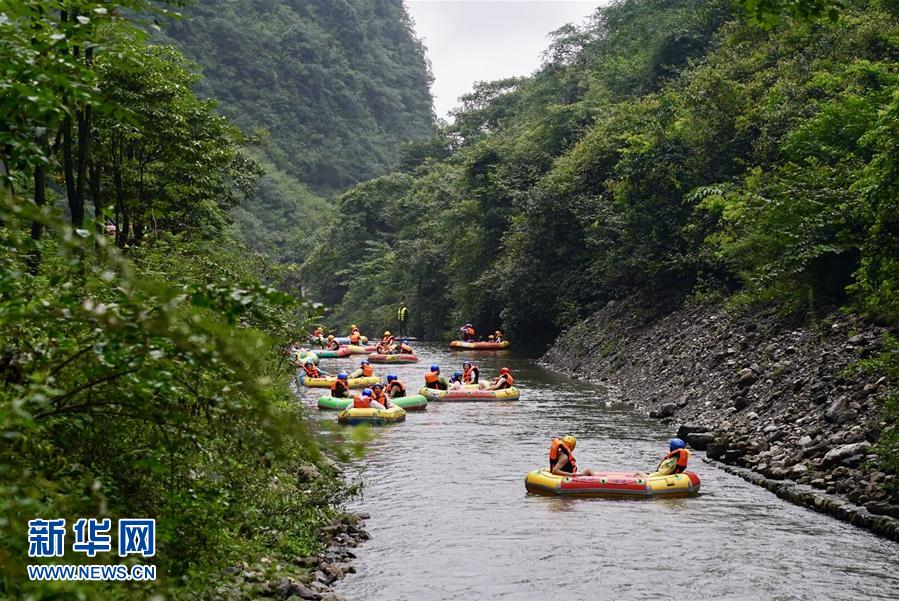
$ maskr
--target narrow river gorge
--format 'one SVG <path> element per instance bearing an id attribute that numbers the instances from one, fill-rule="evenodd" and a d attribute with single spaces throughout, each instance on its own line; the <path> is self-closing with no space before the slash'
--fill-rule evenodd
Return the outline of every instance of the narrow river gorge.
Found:
<path id="1" fill-rule="evenodd" d="M 633 500 L 552 498 L 526 494 L 523 481 L 526 472 L 544 464 L 550 437 L 569 432 L 578 436 L 578 463 L 583 467 L 620 470 L 653 469 L 673 433 L 624 404 L 610 402 L 603 388 L 547 371 L 530 358 L 509 353 L 455 354 L 438 345 L 418 345 L 419 364 L 390 367 L 414 392 L 422 381 L 423 369 L 435 362 L 451 373 L 468 356 L 479 362 L 486 377 L 505 365 L 511 367 L 523 392 L 520 402 L 431 404 L 425 413 L 409 413 L 404 423 L 380 429 L 368 445 L 365 457 L 348 465 L 348 477 L 364 481 L 364 493 L 355 508 L 370 513 L 371 540 L 357 549 L 356 572 L 341 582 L 336 590 L 349 598 L 369 601 L 410 599 L 533 599 L 562 594 L 568 599 L 651 599 L 816 600 L 895 599 L 899 594 L 899 545 L 828 517 L 794 505 L 694 457 L 690 467 L 702 478 L 702 493 L 692 498 Z M 318 391 L 306 389 L 301 394 L 312 411 Z M 350 361 L 323 360 L 325 370 Z M 333 413 L 322 413 L 322 419 L 333 420 Z"/>

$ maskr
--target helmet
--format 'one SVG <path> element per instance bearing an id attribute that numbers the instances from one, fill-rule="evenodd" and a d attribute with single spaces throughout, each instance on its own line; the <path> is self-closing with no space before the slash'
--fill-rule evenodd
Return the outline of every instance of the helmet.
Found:
<path id="1" fill-rule="evenodd" d="M 369 360 L 365 359 L 363 359 L 360 363 L 360 365 L 369 365 Z"/>
<path id="2" fill-rule="evenodd" d="M 356 329 L 358 326 L 356 324 L 352 324 L 350 327 L 350 329 Z"/>
<path id="3" fill-rule="evenodd" d="M 385 331 L 383 335 L 383 336 L 387 337 L 385 336 L 391 336 L 391 332 L 389 331 Z"/>
<path id="4" fill-rule="evenodd" d="M 468 366 L 468 367 L 472 367 L 472 363 L 470 361 L 466 361 L 463 363 L 463 367 Z"/>
<path id="5" fill-rule="evenodd" d="M 466 323 L 465 326 L 466 327 L 472 327 L 474 326 L 470 323 Z"/>
<path id="6" fill-rule="evenodd" d="M 392 382 L 397 380 L 397 376 L 392 374 L 391 374 L 387 376 L 387 380 L 388 382 Z"/>
<path id="7" fill-rule="evenodd" d="M 488 336 L 488 340 L 494 340 L 495 338 L 496 337 L 492 334 Z"/>
<path id="8" fill-rule="evenodd" d="M 372 386 L 372 389 L 383 389 L 383 385 L 381 383 L 377 383 Z"/>
<path id="9" fill-rule="evenodd" d="M 566 435 L 562 437 L 562 443 L 569 451 L 573 450 L 576 446 L 576 437 L 572 435 Z"/>
<path id="10" fill-rule="evenodd" d="M 347 380 L 348 378 L 348 374 L 344 372 L 340 372 L 339 374 L 338 372 L 337 378 L 343 380 Z"/>
<path id="11" fill-rule="evenodd" d="M 453 375 L 454 378 L 461 378 L 463 374 L 462 373 L 461 371 L 455 371 Z"/>
<path id="12" fill-rule="evenodd" d="M 314 363 L 311 359 L 307 359 L 305 362 L 305 365 L 314 365 Z"/>
<path id="13" fill-rule="evenodd" d="M 497 335 L 499 335 L 502 333 L 500 332 L 502 331 L 499 330 L 495 331 L 496 336 Z"/>
<path id="14" fill-rule="evenodd" d="M 430 368 L 430 371 L 433 372 L 439 372 L 440 370 L 440 369 L 439 365 L 435 364 L 432 364 Z"/>
<path id="15" fill-rule="evenodd" d="M 677 438 L 672 438 L 669 443 L 669 451 L 673 451 L 676 449 L 681 449 L 685 448 L 686 444 L 683 439 Z"/>
<path id="16" fill-rule="evenodd" d="M 373 392 L 371 388 L 367 388 L 363 390 L 362 395 L 366 397 L 371 397 L 373 394 Z"/>
<path id="17" fill-rule="evenodd" d="M 505 367 L 501 368 L 499 373 L 502 374 L 510 374 L 510 372 L 509 368 Z"/>
<path id="18" fill-rule="evenodd" d="M 330 341 L 335 339 L 334 335 L 330 335 L 326 338 Z"/>

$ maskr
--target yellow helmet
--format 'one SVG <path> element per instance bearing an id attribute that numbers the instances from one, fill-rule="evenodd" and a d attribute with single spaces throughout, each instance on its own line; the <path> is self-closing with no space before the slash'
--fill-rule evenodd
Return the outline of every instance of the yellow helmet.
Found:
<path id="1" fill-rule="evenodd" d="M 327 340 L 332 341 L 330 340 L 334 340 L 334 336 L 333 335 L 329 335 L 327 338 Z"/>
<path id="2" fill-rule="evenodd" d="M 357 325 L 355 324 L 350 325 L 351 329 L 353 329 L 357 328 Z"/>
<path id="3" fill-rule="evenodd" d="M 391 332 L 389 331 L 385 331 L 384 334 L 384 336 L 390 336 L 391 334 Z"/>
<path id="4" fill-rule="evenodd" d="M 563 445 L 570 451 L 574 450 L 576 446 L 576 437 L 572 435 L 563 436 L 562 441 Z"/>

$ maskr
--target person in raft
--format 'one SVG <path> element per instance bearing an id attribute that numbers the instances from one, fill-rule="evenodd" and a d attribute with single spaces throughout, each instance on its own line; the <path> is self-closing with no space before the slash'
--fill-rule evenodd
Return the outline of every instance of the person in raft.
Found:
<path id="1" fill-rule="evenodd" d="M 326 350 L 336 351 L 340 349 L 340 345 L 333 335 L 329 335 L 325 347 Z"/>
<path id="2" fill-rule="evenodd" d="M 471 323 L 467 323 L 459 329 L 463 341 L 475 341 L 475 329 Z"/>
<path id="3" fill-rule="evenodd" d="M 373 369 L 367 359 L 363 359 L 360 363 L 360 368 L 353 372 L 350 376 L 351 378 L 370 377 L 374 375 Z"/>
<path id="4" fill-rule="evenodd" d="M 396 346 L 395 352 L 399 354 L 415 354 L 411 346 L 409 346 L 404 340 L 399 342 Z"/>
<path id="5" fill-rule="evenodd" d="M 573 452 L 576 446 L 576 437 L 572 435 L 565 435 L 561 439 L 557 438 L 552 439 L 549 454 L 550 470 L 552 474 L 562 476 L 590 476 L 595 474 L 591 469 L 578 470 L 576 461 Z"/>
<path id="6" fill-rule="evenodd" d="M 462 371 L 455 371 L 450 381 L 450 390 L 460 390 L 464 388 L 463 375 Z"/>
<path id="7" fill-rule="evenodd" d="M 353 408 L 364 409 L 368 408 L 375 409 L 384 409 L 383 405 L 373 399 L 373 391 L 369 387 L 363 390 L 362 395 L 355 395 L 353 402 Z"/>
<path id="8" fill-rule="evenodd" d="M 394 351 L 396 344 L 396 340 L 390 331 L 385 331 L 383 336 L 381 340 L 376 349 L 379 354 L 390 354 Z"/>
<path id="9" fill-rule="evenodd" d="M 380 382 L 372 386 L 372 400 L 378 403 L 388 410 L 390 407 L 389 398 L 387 394 L 385 393 L 383 385 Z"/>
<path id="10" fill-rule="evenodd" d="M 425 374 L 425 384 L 426 388 L 441 390 L 447 390 L 449 386 L 446 378 L 440 375 L 440 366 L 435 364 L 430 366 L 430 371 Z"/>
<path id="11" fill-rule="evenodd" d="M 392 398 L 406 397 L 406 390 L 404 385 L 398 379 L 396 375 L 391 374 L 387 376 L 387 387 L 386 391 L 388 396 Z"/>
<path id="12" fill-rule="evenodd" d="M 482 389 L 489 390 L 500 390 L 510 388 L 514 385 L 514 379 L 509 368 L 507 367 L 500 368 L 500 375 L 492 381 L 489 385 L 482 383 L 478 386 Z"/>
<path id="13" fill-rule="evenodd" d="M 311 378 L 318 378 L 322 377 L 322 373 L 314 364 L 312 360 L 307 359 L 304 364 L 303 367 L 306 377 Z"/>
<path id="14" fill-rule="evenodd" d="M 494 334 L 494 337 L 493 341 L 497 343 L 500 343 L 504 341 L 504 336 L 501 331 L 497 330 Z"/>
<path id="15" fill-rule="evenodd" d="M 682 473 L 686 470 L 690 453 L 686 448 L 686 442 L 679 438 L 674 438 L 669 441 L 669 452 L 662 460 L 657 471 L 662 472 L 664 463 L 671 459 L 676 459 L 673 468 L 664 469 L 665 475 Z"/>
<path id="16" fill-rule="evenodd" d="M 467 361 L 463 363 L 463 380 L 464 384 L 471 384 L 475 385 L 479 383 L 479 368 L 470 362 Z"/>
<path id="17" fill-rule="evenodd" d="M 349 396 L 348 375 L 344 372 L 339 372 L 334 382 L 332 382 L 331 391 L 331 396 L 335 398 L 348 398 Z"/>

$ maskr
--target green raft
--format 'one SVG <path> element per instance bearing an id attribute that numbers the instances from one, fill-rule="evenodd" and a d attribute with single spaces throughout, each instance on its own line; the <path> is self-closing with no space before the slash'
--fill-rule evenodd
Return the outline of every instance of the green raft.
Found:
<path id="1" fill-rule="evenodd" d="M 426 409 L 428 404 L 427 398 L 421 395 L 412 395 L 414 396 L 398 397 L 390 400 L 391 404 L 398 406 L 407 411 L 421 411 Z M 340 398 L 329 396 L 323 396 L 318 399 L 318 408 L 324 410 L 343 410 L 349 407 L 352 403 L 352 398 Z"/>

